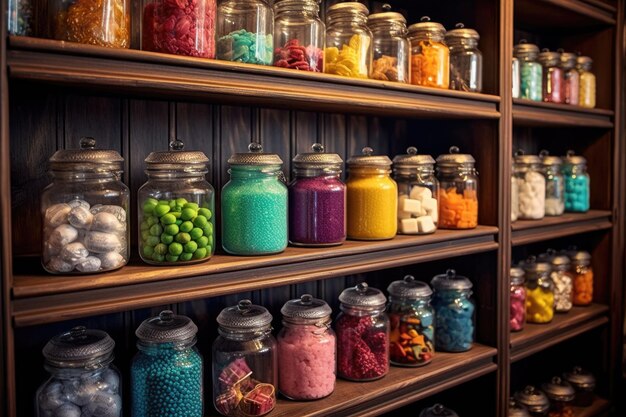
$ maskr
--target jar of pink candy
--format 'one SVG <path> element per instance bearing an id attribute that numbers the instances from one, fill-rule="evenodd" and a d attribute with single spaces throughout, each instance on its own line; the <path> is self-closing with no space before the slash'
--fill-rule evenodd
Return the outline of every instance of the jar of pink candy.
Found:
<path id="1" fill-rule="evenodd" d="M 512 267 L 510 271 L 510 330 L 515 332 L 523 329 L 526 319 L 526 291 L 524 283 L 525 283 L 525 274 L 523 269 L 518 267 Z"/>

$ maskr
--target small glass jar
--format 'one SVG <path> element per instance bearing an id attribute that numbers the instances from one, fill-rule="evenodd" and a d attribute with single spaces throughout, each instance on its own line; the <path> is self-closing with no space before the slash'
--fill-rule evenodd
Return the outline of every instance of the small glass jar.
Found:
<path id="1" fill-rule="evenodd" d="M 512 396 L 509 400 L 509 405 L 507 415 L 507 417 L 531 417 L 525 406 L 519 402 Z"/>
<path id="2" fill-rule="evenodd" d="M 345 221 L 346 207 L 346 186 L 340 179 L 342 160 L 338 154 L 330 153 L 324 153 L 324 146 L 316 142 L 312 147 L 312 152 L 299 154 L 293 159 L 294 173 L 294 180 L 289 184 L 288 191 L 289 213 L 289 240 L 293 245 L 304 246 L 330 246 L 343 244 L 346 237 L 346 225 Z"/>
<path id="3" fill-rule="evenodd" d="M 543 97 L 542 88 L 542 65 L 537 61 L 539 54 L 539 49 L 536 45 L 527 43 L 527 40 L 521 40 L 519 44 L 514 46 L 514 56 L 518 58 L 520 62 L 520 98 L 536 101 L 542 101 Z"/>
<path id="4" fill-rule="evenodd" d="M 368 78 L 372 64 L 373 36 L 367 24 L 369 11 L 364 4 L 356 2 L 345 2 L 335 4 L 328 8 L 326 18 L 327 25 L 325 38 L 326 42 L 324 52 L 324 69 L 325 73 L 357 78 Z"/>
<path id="5" fill-rule="evenodd" d="M 519 211 L 519 190 L 516 176 L 513 170 L 511 177 L 511 223 L 512 223 L 518 220 L 520 214 Z M 511 167 L 515 163 L 511 160 Z"/>
<path id="6" fill-rule="evenodd" d="M 383 240 L 395 237 L 397 230 L 397 184 L 390 176 L 392 161 L 385 155 L 373 155 L 373 149 L 369 147 L 364 147 L 361 155 L 354 155 L 348 159 L 348 177 L 346 181 L 347 193 L 347 235 L 349 239 L 366 240 Z"/>
<path id="7" fill-rule="evenodd" d="M 549 155 L 547 151 L 543 150 L 540 154 L 542 165 L 542 171 L 546 181 L 545 204 L 545 216 L 559 216 L 563 214 L 565 210 L 565 193 L 564 178 L 561 172 L 562 163 L 562 159 L 558 157 Z"/>
<path id="8" fill-rule="evenodd" d="M 271 6 L 264 0 L 226 0 L 219 3 L 217 13 L 216 38 L 216 57 L 221 60 L 264 65 L 273 65 L 273 52 L 274 14 Z"/>
<path id="9" fill-rule="evenodd" d="M 478 225 L 478 173 L 475 167 L 475 159 L 469 154 L 461 154 L 458 147 L 454 146 L 449 149 L 449 153 L 440 155 L 437 159 L 437 178 L 440 184 L 439 197 L 439 220 L 438 227 L 445 229 L 472 229 Z"/>
<path id="10" fill-rule="evenodd" d="M 525 155 L 522 151 L 518 151 L 515 156 L 513 170 L 517 182 L 519 205 L 519 219 L 532 220 L 542 219 L 545 215 L 546 180 L 542 170 L 541 159 L 535 155 Z"/>
<path id="11" fill-rule="evenodd" d="M 578 56 L 576 62 L 576 67 L 580 75 L 579 105 L 588 108 L 596 108 L 596 76 L 591 71 L 593 61 L 589 56 Z"/>
<path id="12" fill-rule="evenodd" d="M 7 32 L 9 35 L 24 36 L 32 36 L 34 32 L 34 9 L 35 5 L 33 0 L 8 0 L 7 17 Z"/>
<path id="13" fill-rule="evenodd" d="M 548 415 L 551 417 L 572 417 L 574 414 L 574 410 L 572 407 L 575 394 L 574 388 L 566 381 L 557 376 L 552 378 L 549 382 L 542 384 L 542 389 L 550 401 L 550 407 Z"/>
<path id="14" fill-rule="evenodd" d="M 561 58 L 559 52 L 551 52 L 547 49 L 543 49 L 537 58 L 543 67 L 542 72 L 543 76 L 542 85 L 542 94 L 544 102 L 559 103 L 564 103 L 564 86 L 565 82 L 564 75 L 564 71 L 560 66 Z"/>
<path id="15" fill-rule="evenodd" d="M 517 57 L 513 57 L 512 60 L 512 98 L 520 98 L 520 62 Z"/>
<path id="16" fill-rule="evenodd" d="M 574 151 L 569 150 L 563 158 L 562 172 L 564 177 L 565 187 L 565 211 L 572 212 L 587 212 L 590 207 L 590 178 L 587 172 L 587 160 L 581 156 L 575 155 Z"/>
<path id="17" fill-rule="evenodd" d="M 276 402 L 276 389 L 278 382 L 277 355 L 277 342 L 271 332 L 272 315 L 264 307 L 252 304 L 250 300 L 240 300 L 237 306 L 228 307 L 222 310 L 217 318 L 219 334 L 212 346 L 212 359 L 213 402 L 217 411 L 226 416 L 238 416 L 242 415 L 257 416 L 265 415 L 274 409 Z"/>
<path id="18" fill-rule="evenodd" d="M 45 360 L 44 366 L 51 376 L 36 392 L 36 417 L 59 416 L 90 416 L 95 415 L 111 417 L 120 417 L 122 413 L 121 389 L 119 372 L 112 363 L 114 358 L 113 351 L 115 343 L 108 334 L 103 331 L 78 326 L 55 336 L 44 346 L 43 353 Z"/>
<path id="19" fill-rule="evenodd" d="M 409 34 L 408 35 L 411 45 L 411 84 L 415 85 L 448 89 L 450 82 L 450 52 L 448 47 L 445 42 L 445 27 L 439 23 L 431 22 L 429 17 L 424 16 L 419 23 L 416 23 L 408 27 Z"/>
<path id="20" fill-rule="evenodd" d="M 459 417 L 455 411 L 448 408 L 441 404 L 437 403 L 431 407 L 426 408 L 420 411 L 419 417 Z"/>
<path id="21" fill-rule="evenodd" d="M 132 417 L 166 416 L 171 417 L 203 417 L 203 359 L 196 347 L 197 327 L 190 318 L 182 315 L 175 315 L 171 310 L 164 310 L 157 316 L 144 320 L 136 331 L 138 352 L 132 360 L 131 371 Z"/>
<path id="22" fill-rule="evenodd" d="M 334 391 L 336 378 L 336 351 L 337 347 L 335 334 L 331 327 L 331 308 L 325 301 L 313 298 L 311 294 L 304 294 L 298 299 L 294 299 L 285 303 L 281 310 L 283 327 L 278 334 L 277 338 L 278 350 L 278 386 L 281 393 L 286 397 L 293 400 L 314 400 L 326 397 Z"/>
<path id="23" fill-rule="evenodd" d="M 561 55 L 560 58 L 560 66 L 564 73 L 564 103 L 572 105 L 579 105 L 580 79 L 580 75 L 576 67 L 576 62 L 577 58 L 576 54 L 569 52 L 564 52 L 563 50 L 559 50 Z"/>
<path id="24" fill-rule="evenodd" d="M 526 407 L 531 417 L 540 417 L 547 416 L 550 406 L 550 402 L 546 394 L 539 389 L 531 385 L 527 385 L 522 391 L 515 392 L 514 397 L 517 401 L 517 402 Z"/>
<path id="25" fill-rule="evenodd" d="M 234 255 L 259 255 L 280 253 L 287 247 L 288 239 L 288 190 L 282 179 L 284 178 L 281 168 L 283 162 L 277 154 L 264 153 L 261 144 L 252 142 L 248 147 L 249 153 L 235 153 L 228 159 L 230 179 L 223 187 L 221 198 L 222 233 L 222 245 L 225 251 Z"/>
<path id="26" fill-rule="evenodd" d="M 523 330 L 526 320 L 526 299 L 525 276 L 524 269 L 517 267 L 512 267 L 510 270 L 510 330 L 514 332 Z"/>
<path id="27" fill-rule="evenodd" d="M 450 89 L 463 91 L 476 92 L 482 92 L 482 65 L 483 59 L 481 51 L 477 48 L 480 37 L 476 30 L 464 27 L 463 23 L 458 23 L 453 30 L 447 31 L 445 35 L 445 41 L 449 48 L 450 60 Z"/>
<path id="28" fill-rule="evenodd" d="M 398 233 L 407 234 L 430 234 L 435 232 L 437 228 L 439 212 L 439 183 L 434 174 L 434 168 L 435 160 L 429 155 L 418 155 L 416 147 L 409 147 L 406 154 L 396 155 L 393 160 L 393 177 L 398 187 L 398 209 L 397 213 L 398 227 Z"/>
<path id="29" fill-rule="evenodd" d="M 177 140 L 170 143 L 170 151 L 151 152 L 145 160 L 148 181 L 138 189 L 139 250 L 142 261 L 155 265 L 189 264 L 206 261 L 213 255 L 215 246 L 214 209 L 214 189 L 205 179 L 209 160 L 202 151 L 184 151 L 184 144 Z"/>
<path id="30" fill-rule="evenodd" d="M 403 83 L 409 83 L 409 68 L 410 46 L 407 36 L 408 32 L 406 24 L 406 20 L 402 14 L 390 11 L 391 6 L 387 4 L 383 4 L 383 12 L 370 15 L 368 19 L 368 24 L 373 36 L 373 58 L 372 67 L 370 73 L 370 78 L 385 81 L 395 81 Z"/>
<path id="31" fill-rule="evenodd" d="M 553 269 L 550 276 L 554 284 L 555 311 L 561 313 L 565 313 L 571 310 L 573 303 L 573 283 L 572 274 L 569 272 L 570 268 L 570 260 L 568 256 L 562 255 L 553 257 L 552 261 Z"/>
<path id="32" fill-rule="evenodd" d="M 389 369 L 389 343 L 390 323 L 385 310 L 386 298 L 381 291 L 362 282 L 353 287 L 345 289 L 339 297 L 341 311 L 336 319 L 335 328 L 337 335 L 338 346 L 337 353 L 338 365 L 337 372 L 340 377 L 353 381 L 369 381 L 381 378 L 387 374 Z"/>
<path id="33" fill-rule="evenodd" d="M 594 391 L 596 384 L 596 379 L 590 372 L 583 370 L 581 367 L 577 366 L 570 371 L 563 374 L 563 379 L 570 383 L 575 390 L 575 396 L 572 405 L 580 407 L 587 407 L 592 405 L 595 396 Z"/>
<path id="34" fill-rule="evenodd" d="M 43 191 L 41 196 L 42 234 L 42 264 L 46 271 L 55 274 L 83 274 L 108 271 L 120 268 L 128 262 L 130 253 L 129 244 L 129 205 L 130 193 L 125 184 L 121 182 L 123 159 L 117 151 L 95 149 L 96 141 L 92 138 L 81 138 L 80 149 L 58 150 L 50 159 L 50 170 L 54 180 Z"/>
<path id="35" fill-rule="evenodd" d="M 530 257 L 523 265 L 526 277 L 526 320 L 530 323 L 542 324 L 551 322 L 554 316 L 554 284 L 550 276 L 552 268 L 550 263 L 544 262 L 537 262 L 534 257 Z"/>
<path id="36" fill-rule="evenodd" d="M 577 306 L 587 306 L 591 304 L 593 300 L 594 274 L 591 265 L 591 255 L 585 251 L 577 251 L 570 255 L 571 265 L 571 271 L 573 275 L 573 304 Z"/>
<path id="37" fill-rule="evenodd" d="M 280 0 L 274 3 L 275 20 L 274 25 L 274 66 L 312 72 L 323 72 L 323 50 L 325 39 L 325 26 L 319 15 L 319 6 L 320 0 Z"/>
<path id="38" fill-rule="evenodd" d="M 435 275 L 430 284 L 434 291 L 432 303 L 435 310 L 436 323 L 435 330 L 435 347 L 437 351 L 456 352 L 463 352 L 471 349 L 474 341 L 474 316 L 475 306 L 471 297 L 473 284 L 468 278 L 456 274 L 456 270 L 448 269 L 445 274 Z"/>

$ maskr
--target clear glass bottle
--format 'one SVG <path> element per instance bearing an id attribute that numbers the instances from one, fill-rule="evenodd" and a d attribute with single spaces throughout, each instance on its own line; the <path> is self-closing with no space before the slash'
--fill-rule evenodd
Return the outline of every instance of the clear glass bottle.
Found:
<path id="1" fill-rule="evenodd" d="M 530 257 L 523 265 L 526 277 L 526 318 L 527 322 L 541 324 L 551 322 L 554 316 L 554 304 L 555 299 L 554 292 L 554 284 L 550 276 L 552 268 L 550 263 L 544 262 L 537 262 L 534 257 Z"/>
<path id="2" fill-rule="evenodd" d="M 570 311 L 573 305 L 573 283 L 572 274 L 569 272 L 570 268 L 570 260 L 568 256 L 562 255 L 554 257 L 551 262 L 553 267 L 550 276 L 554 284 L 555 312 L 565 313 Z"/>
<path id="3" fill-rule="evenodd" d="M 386 298 L 380 290 L 369 286 L 364 281 L 355 286 L 344 290 L 339 297 L 341 311 L 336 319 L 335 326 L 338 345 L 337 353 L 338 365 L 337 370 L 338 376 L 351 381 L 369 381 L 381 378 L 387 374 L 389 369 L 389 340 L 390 326 L 389 319 L 385 311 Z"/>
<path id="4" fill-rule="evenodd" d="M 510 270 L 510 330 L 514 332 L 523 330 L 526 320 L 526 299 L 525 276 L 524 269 L 517 267 L 512 267 Z"/>
<path id="5" fill-rule="evenodd" d="M 458 147 L 452 146 L 447 154 L 440 155 L 436 161 L 437 178 L 440 184 L 439 199 L 439 220 L 438 227 L 445 229 L 472 229 L 478 225 L 478 173 L 475 167 L 475 159 L 469 154 L 461 154 Z"/>
<path id="6" fill-rule="evenodd" d="M 514 50 L 514 55 L 520 62 L 520 98 L 536 101 L 542 101 L 543 97 L 542 88 L 542 65 L 537 61 L 539 54 L 539 49 L 536 45 L 527 43 L 527 40 L 521 40 L 519 44 L 515 45 Z"/>
<path id="7" fill-rule="evenodd" d="M 325 40 L 325 25 L 319 15 L 319 6 L 320 0 L 279 0 L 274 3 L 274 13 L 275 17 L 274 28 L 274 66 L 305 71 L 323 72 L 323 51 Z"/>
<path id="8" fill-rule="evenodd" d="M 525 406 L 519 402 L 512 396 L 509 400 L 509 405 L 507 415 L 507 417 L 531 417 Z"/>
<path id="9" fill-rule="evenodd" d="M 580 106 L 588 108 L 596 108 L 596 78 L 595 74 L 591 72 L 593 62 L 591 58 L 587 56 L 578 56 L 576 62 L 576 67 L 580 75 L 580 81 L 579 104 Z"/>
<path id="10" fill-rule="evenodd" d="M 520 98 L 520 62 L 517 57 L 513 57 L 512 60 L 512 98 Z"/>
<path id="11" fill-rule="evenodd" d="M 393 177 L 398 187 L 398 209 L 397 213 L 398 227 L 398 233 L 407 234 L 427 234 L 434 233 L 437 228 L 439 212 L 439 183 L 434 173 L 435 160 L 429 155 L 418 155 L 416 147 L 409 147 L 406 154 L 401 154 L 394 157 L 393 162 Z"/>
<path id="12" fill-rule="evenodd" d="M 283 182 L 282 161 L 278 155 L 264 152 L 261 144 L 253 142 L 249 145 L 247 153 L 235 153 L 228 159 L 230 179 L 223 187 L 221 196 L 222 244 L 225 251 L 234 255 L 262 255 L 283 252 L 288 243 L 288 190 Z"/>
<path id="13" fill-rule="evenodd" d="M 563 158 L 562 172 L 564 177 L 565 189 L 565 211 L 572 212 L 587 212 L 590 207 L 590 178 L 587 172 L 587 160 L 581 156 L 575 155 L 574 151 L 570 150 Z"/>
<path id="14" fill-rule="evenodd" d="M 215 246 L 214 207 L 215 192 L 212 186 L 205 179 L 208 169 L 209 160 L 202 151 L 185 151 L 183 142 L 177 140 L 171 142 L 169 151 L 151 152 L 145 160 L 148 179 L 138 190 L 139 250 L 142 260 L 153 265 L 166 265 L 195 263 L 208 260 L 213 255 Z"/>
<path id="15" fill-rule="evenodd" d="M 542 384 L 541 388 L 544 392 L 550 401 L 549 417 L 572 417 L 574 414 L 574 410 L 572 407 L 575 394 L 574 388 L 566 381 L 555 375 L 549 382 Z"/>
<path id="16" fill-rule="evenodd" d="M 7 32 L 10 35 L 25 36 L 32 36 L 34 33 L 34 4 L 33 0 L 8 0 L 7 17 Z"/>
<path id="17" fill-rule="evenodd" d="M 439 23 L 431 22 L 429 17 L 423 16 L 420 22 L 409 26 L 408 30 L 409 32 L 408 36 L 411 44 L 411 84 L 415 85 L 448 89 L 450 82 L 450 52 L 448 47 L 445 42 L 445 27 Z"/>
<path id="18" fill-rule="evenodd" d="M 438 403 L 430 407 L 428 407 L 420 411 L 419 417 L 459 417 L 457 413 L 453 410 L 444 406 L 444 405 Z"/>
<path id="19" fill-rule="evenodd" d="M 517 401 L 519 403 L 526 407 L 529 413 L 533 417 L 543 417 L 548 415 L 548 411 L 550 407 L 550 402 L 547 396 L 539 389 L 531 385 L 527 385 L 522 391 L 515 392 L 514 397 Z"/>
<path id="20" fill-rule="evenodd" d="M 446 43 L 449 47 L 450 61 L 450 89 L 463 91 L 476 92 L 482 92 L 482 65 L 483 59 L 481 51 L 477 48 L 480 37 L 476 30 L 464 27 L 463 23 L 458 23 L 453 30 L 447 31 L 445 35 L 445 39 Z"/>
<path id="21" fill-rule="evenodd" d="M 61 416 L 85 416 L 100 415 L 110 417 L 120 417 L 122 413 L 120 374 L 112 363 L 114 358 L 113 351 L 115 343 L 106 332 L 78 326 L 55 336 L 44 346 L 43 353 L 45 360 L 44 367 L 51 376 L 36 392 L 36 417 Z"/>
<path id="22" fill-rule="evenodd" d="M 585 251 L 577 251 L 570 255 L 571 265 L 571 271 L 573 275 L 573 304 L 577 306 L 587 306 L 591 304 L 593 300 L 594 274 L 591 265 L 591 255 Z"/>
<path id="23" fill-rule="evenodd" d="M 542 94 L 544 102 L 559 103 L 564 103 L 564 87 L 565 81 L 564 74 L 564 70 L 560 67 L 561 57 L 558 52 L 552 52 L 544 48 L 537 58 L 543 67 L 542 72 Z"/>
<path id="24" fill-rule="evenodd" d="M 564 103 L 572 105 L 579 105 L 580 79 L 580 75 L 576 67 L 576 62 L 577 58 L 576 54 L 569 52 L 564 52 L 563 50 L 559 50 L 560 54 L 560 66 L 564 73 Z"/>
<path id="25" fill-rule="evenodd" d="M 390 320 L 390 360 L 393 365 L 414 367 L 426 365 L 431 362 L 435 354 L 434 338 L 435 316 L 434 310 L 430 303 L 432 292 L 428 284 L 415 280 L 413 276 L 407 275 L 403 280 L 393 281 L 387 288 L 389 295 L 388 315 Z"/>
<path id="26" fill-rule="evenodd" d="M 563 373 L 563 379 L 570 383 L 575 390 L 575 396 L 572 405 L 580 407 L 587 407 L 592 405 L 595 396 L 594 391 L 596 384 L 596 379 L 591 373 L 576 365 L 571 371 Z"/>
<path id="27" fill-rule="evenodd" d="M 545 215 L 546 180 L 542 170 L 541 159 L 535 155 L 525 155 L 523 151 L 519 150 L 514 157 L 514 163 L 513 170 L 517 183 L 519 206 L 519 219 L 532 220 L 542 219 Z"/>
<path id="28" fill-rule="evenodd" d="M 276 387 L 278 386 L 277 343 L 271 332 L 272 315 L 264 307 L 252 304 L 250 300 L 241 300 L 237 305 L 223 309 L 217 317 L 219 335 L 214 342 L 212 348 L 212 359 L 213 403 L 218 412 L 226 416 L 237 416 L 241 415 L 262 416 L 273 410 L 276 403 Z"/>
<path id="29" fill-rule="evenodd" d="M 83 274 L 108 271 L 120 268 L 128 262 L 130 253 L 129 236 L 130 224 L 129 207 L 130 191 L 121 180 L 123 159 L 117 151 L 96 149 L 96 141 L 92 138 L 81 138 L 80 149 L 58 150 L 50 159 L 50 169 L 53 180 L 43 191 L 41 196 L 42 234 L 42 264 L 46 271 L 55 274 Z"/>
<path id="30" fill-rule="evenodd" d="M 334 391 L 336 378 L 336 354 L 337 346 L 335 334 L 331 327 L 331 317 L 332 309 L 325 301 L 313 298 L 311 294 L 304 294 L 298 299 L 294 299 L 285 303 L 281 309 L 283 327 L 278 334 L 277 338 L 278 348 L 278 386 L 281 393 L 289 399 L 301 401 L 306 400 L 314 400 L 326 397 Z"/>
<path id="31" fill-rule="evenodd" d="M 554 156 L 550 156 L 548 152 L 543 149 L 540 154 L 542 165 L 542 169 L 546 182 L 545 205 L 545 216 L 559 216 L 563 214 L 565 210 L 565 193 L 564 178 L 561 172 L 562 162 L 561 158 Z"/>
<path id="32" fill-rule="evenodd" d="M 406 24 L 406 20 L 402 14 L 395 12 L 391 12 L 391 7 L 388 3 L 383 5 L 383 12 L 370 15 L 368 19 L 368 24 L 373 36 L 373 58 L 372 67 L 370 73 L 370 78 L 385 81 L 395 81 L 403 83 L 409 83 L 409 68 L 410 46 L 407 36 L 408 32 Z"/>

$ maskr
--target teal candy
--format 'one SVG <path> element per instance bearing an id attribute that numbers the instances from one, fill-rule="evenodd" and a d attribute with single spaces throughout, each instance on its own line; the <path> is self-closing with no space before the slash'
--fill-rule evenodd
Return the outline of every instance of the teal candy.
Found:
<path id="1" fill-rule="evenodd" d="M 522 61 L 520 71 L 520 94 L 521 98 L 528 99 L 535 101 L 542 101 L 542 66 L 536 62 Z"/>
<path id="2" fill-rule="evenodd" d="M 223 60 L 264 65 L 271 65 L 273 61 L 273 37 L 271 34 L 263 35 L 254 33 L 241 29 L 219 38 L 217 42 L 217 58 Z"/>
<path id="3" fill-rule="evenodd" d="M 432 304 L 435 310 L 435 351 L 459 352 L 471 349 L 474 338 L 474 331 L 473 316 L 475 308 L 474 305 L 462 291 L 454 290 L 436 290 L 432 300 Z"/>
<path id="4" fill-rule="evenodd" d="M 589 177 L 586 175 L 565 175 L 565 210 L 569 212 L 587 212 L 590 207 L 590 196 Z"/>

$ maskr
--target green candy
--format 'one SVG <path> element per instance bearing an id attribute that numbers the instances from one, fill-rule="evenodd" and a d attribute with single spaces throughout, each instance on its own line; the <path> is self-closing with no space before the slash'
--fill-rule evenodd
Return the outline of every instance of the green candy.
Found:
<path id="1" fill-rule="evenodd" d="M 213 234 L 213 224 L 209 222 L 206 226 L 202 227 L 204 235 L 208 236 L 212 236 Z"/>
<path id="2" fill-rule="evenodd" d="M 198 215 L 193 221 L 194 226 L 201 228 L 204 228 L 209 223 L 206 217 L 202 215 Z"/>
<path id="3" fill-rule="evenodd" d="M 187 205 L 188 204 L 190 204 L 186 199 L 181 197 L 182 198 L 177 198 L 175 201 L 177 206 L 183 207 Z M 192 202 L 191 204 L 193 204 Z"/>
<path id="4" fill-rule="evenodd" d="M 146 220 L 148 225 L 151 226 L 158 223 L 159 221 L 157 217 L 155 216 L 149 216 Z"/>
<path id="5" fill-rule="evenodd" d="M 179 256 L 176 256 L 168 253 L 165 257 L 165 259 L 169 262 L 177 262 L 179 258 Z"/>
<path id="6" fill-rule="evenodd" d="M 197 216 L 197 210 L 190 208 L 185 208 L 182 210 L 181 217 L 184 220 L 190 220 Z"/>
<path id="7" fill-rule="evenodd" d="M 207 219 L 211 219 L 212 215 L 212 213 L 209 209 L 205 208 L 201 208 L 198 210 L 198 214 L 203 216 L 207 218 Z"/>
<path id="8" fill-rule="evenodd" d="M 176 205 L 176 201 L 174 200 L 170 200 L 168 204 L 169 204 L 170 208 L 173 209 Z"/>
<path id="9" fill-rule="evenodd" d="M 182 207 L 185 208 L 190 208 L 197 211 L 199 207 L 198 204 L 194 203 L 187 203 Z"/>
<path id="10" fill-rule="evenodd" d="M 154 248 L 154 252 L 159 254 L 161 255 L 165 255 L 168 251 L 168 246 L 162 243 L 158 243 Z"/>
<path id="11" fill-rule="evenodd" d="M 176 222 L 176 218 L 174 214 L 172 213 L 168 213 L 161 217 L 160 222 L 164 225 L 170 225 L 175 223 Z"/>
<path id="12" fill-rule="evenodd" d="M 207 246 L 209 242 L 209 241 L 208 237 L 204 236 L 202 236 L 195 240 L 199 248 L 203 248 Z"/>
<path id="13" fill-rule="evenodd" d="M 178 256 L 179 255 L 183 252 L 183 248 L 182 244 L 175 242 L 171 244 L 170 244 L 168 248 L 168 252 L 172 255 Z"/>
<path id="14" fill-rule="evenodd" d="M 183 222 L 183 220 L 179 219 L 177 220 L 176 220 L 175 224 L 180 227 Z"/>
<path id="15" fill-rule="evenodd" d="M 150 226 L 146 220 L 142 221 L 140 226 L 140 230 L 143 231 L 149 230 Z"/>
<path id="16" fill-rule="evenodd" d="M 160 237 L 161 244 L 162 243 L 168 245 L 172 243 L 174 239 L 174 236 L 166 233 L 163 233 Z"/>
<path id="17" fill-rule="evenodd" d="M 179 257 L 180 260 L 183 261 L 188 261 L 192 259 L 193 255 L 193 253 L 189 253 L 183 252 Z"/>
<path id="18" fill-rule="evenodd" d="M 193 254 L 193 259 L 201 259 L 207 256 L 207 248 L 198 248 Z"/>
<path id="19" fill-rule="evenodd" d="M 184 221 L 180 226 L 180 231 L 183 232 L 190 232 L 193 228 L 193 223 L 190 221 Z"/>
<path id="20" fill-rule="evenodd" d="M 150 235 L 155 236 L 160 236 L 163 232 L 163 228 L 160 224 L 156 224 L 150 227 Z"/>
<path id="21" fill-rule="evenodd" d="M 143 205 L 143 210 L 144 214 L 152 214 L 158 203 L 157 201 L 153 199 L 148 199 L 150 200 L 145 201 Z"/>
<path id="22" fill-rule="evenodd" d="M 182 244 L 185 244 L 191 240 L 189 233 L 181 232 L 175 236 L 175 241 Z"/>
<path id="23" fill-rule="evenodd" d="M 192 240 L 195 240 L 203 236 L 203 230 L 197 227 L 195 227 L 189 232 Z"/>
<path id="24" fill-rule="evenodd" d="M 195 252 L 198 248 L 198 244 L 192 240 L 184 245 L 184 252 L 191 253 Z"/>
<path id="25" fill-rule="evenodd" d="M 178 226 L 175 224 L 170 224 L 165 227 L 164 232 L 169 235 L 173 236 L 179 233 L 179 226 Z"/>
<path id="26" fill-rule="evenodd" d="M 143 255 L 148 258 L 150 258 L 154 252 L 154 247 L 152 246 L 144 246 L 143 249 Z"/>
<path id="27" fill-rule="evenodd" d="M 160 238 L 157 236 L 150 236 L 146 239 L 145 243 L 146 245 L 151 246 L 155 246 L 160 243 Z"/>
<path id="28" fill-rule="evenodd" d="M 211 246 L 213 246 L 214 242 L 214 239 L 212 235 L 213 234 L 209 235 L 208 236 L 208 244 Z"/>
<path id="29" fill-rule="evenodd" d="M 154 210 L 154 213 L 157 217 L 161 217 L 170 212 L 171 209 L 169 205 L 164 204 L 160 204 L 156 206 Z"/>
<path id="30" fill-rule="evenodd" d="M 154 260 L 156 262 L 163 262 L 165 258 L 164 255 L 160 254 L 155 251 L 152 255 L 152 260 Z"/>
<path id="31" fill-rule="evenodd" d="M 151 235 L 149 230 L 144 230 L 142 231 L 141 232 L 141 236 L 143 241 L 146 241 Z"/>

